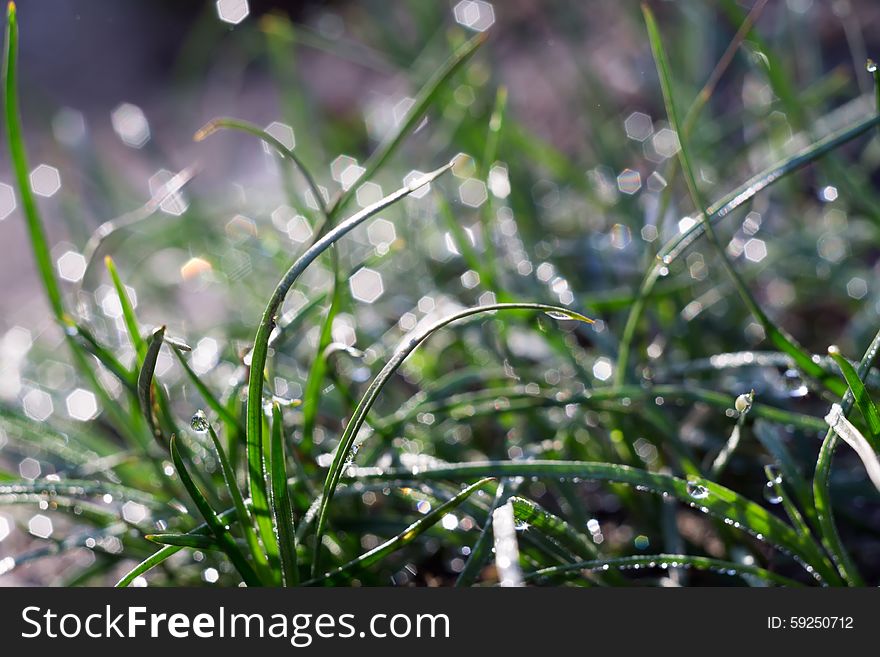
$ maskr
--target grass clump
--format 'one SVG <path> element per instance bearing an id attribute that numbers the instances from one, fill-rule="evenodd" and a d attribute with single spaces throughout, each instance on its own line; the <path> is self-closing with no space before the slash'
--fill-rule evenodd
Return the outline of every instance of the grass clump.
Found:
<path id="1" fill-rule="evenodd" d="M 70 290 L 57 278 L 44 218 L 33 196 L 19 110 L 17 69 L 18 17 L 14 3 L 8 8 L 3 78 L 7 147 L 38 274 L 74 370 L 76 390 L 95 399 L 96 411 L 84 421 L 42 423 L 20 400 L 1 404 L 0 504 L 44 510 L 59 521 L 47 544 L 0 560 L 0 575 L 21 572 L 49 556 L 87 549 L 91 562 L 63 583 L 294 586 L 409 584 L 470 586 L 504 584 L 613 585 L 733 583 L 760 586 L 876 584 L 878 441 L 877 312 L 842 300 L 852 320 L 832 328 L 790 319 L 826 295 L 825 288 L 857 270 L 860 253 L 829 260 L 827 223 L 877 233 L 875 190 L 857 181 L 872 174 L 866 143 L 880 122 L 874 107 L 831 129 L 817 130 L 841 94 L 835 78 L 800 92 L 758 30 L 766 1 L 744 16 L 734 2 L 718 3 L 736 30 L 688 106 L 677 51 L 647 4 L 627 16 L 647 36 L 659 80 L 652 96 L 673 146 L 651 156 L 651 185 L 629 200 L 633 139 L 598 136 L 613 120 L 592 104 L 584 110 L 598 129 L 590 173 L 519 123 L 507 87 L 494 83 L 480 52 L 488 33 L 442 32 L 445 53 L 395 124 L 382 133 L 353 180 L 323 174 L 338 143 L 349 147 L 347 126 L 313 118 L 303 96 L 283 83 L 280 92 L 307 144 L 290 146 L 268 128 L 237 118 L 215 118 L 195 133 L 196 142 L 237 138 L 267 146 L 281 175 L 287 234 L 306 225 L 308 237 L 294 239 L 236 216 L 221 236 L 207 200 L 194 197 L 176 228 L 150 231 L 151 221 L 199 172 L 192 166 L 171 177 L 144 207 L 103 224 L 84 244 L 85 274 Z M 190 271 L 210 270 L 228 302 L 221 340 L 194 331 L 138 265 L 139 254 L 183 244 L 205 256 Z M 249 34 L 286 81 L 299 75 L 284 55 L 325 41 L 273 14 Z M 759 107 L 716 106 L 733 70 L 763 84 L 773 97 Z M 100 249 L 118 311 L 116 324 L 95 312 L 88 266 Z M 806 192 L 808 175 L 831 187 L 848 224 Z M 519 564 L 493 564 L 493 544 L 511 546 Z M 773 130 L 780 119 L 799 138 L 780 144 Z M 427 4 L 413 10 L 424 26 L 437 18 Z M 416 162 L 447 162 L 425 174 L 409 168 Z M 790 225 L 797 213 L 812 217 L 817 226 Z M 840 437 L 851 447 L 831 466 Z M 844 356 L 868 344 L 860 362 Z"/>

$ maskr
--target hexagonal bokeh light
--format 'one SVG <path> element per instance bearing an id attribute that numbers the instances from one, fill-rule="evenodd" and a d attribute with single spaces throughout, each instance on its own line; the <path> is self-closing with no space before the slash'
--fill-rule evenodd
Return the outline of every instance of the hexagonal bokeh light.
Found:
<path id="1" fill-rule="evenodd" d="M 70 393 L 66 398 L 66 405 L 69 416 L 74 419 L 82 421 L 86 421 L 95 417 L 98 413 L 98 407 L 95 395 L 91 392 L 85 389 L 77 388 Z"/>
<path id="2" fill-rule="evenodd" d="M 51 520 L 49 517 L 42 514 L 35 515 L 29 520 L 28 525 L 29 532 L 34 536 L 40 538 L 49 538 L 53 532 L 53 525 Z"/>
<path id="3" fill-rule="evenodd" d="M 495 17 L 493 5 L 482 0 L 462 0 L 454 6 L 453 13 L 454 17 L 457 23 L 467 28 L 478 32 L 482 32 L 490 28 L 495 23 Z"/>
<path id="4" fill-rule="evenodd" d="M 33 389 L 24 395 L 22 402 L 23 409 L 26 415 L 33 420 L 40 422 L 44 421 L 52 415 L 54 408 L 51 397 L 44 391 L 37 389 Z"/>
<path id="5" fill-rule="evenodd" d="M 148 122 L 141 108 L 131 103 L 122 103 L 114 109 L 111 115 L 111 122 L 114 130 L 125 144 L 134 148 L 141 148 L 149 141 L 151 133 Z"/>
<path id="6" fill-rule="evenodd" d="M 367 303 L 373 303 L 384 293 L 384 287 L 382 277 L 380 273 L 370 268 L 364 267 L 353 274 L 349 281 L 353 299 Z"/>
<path id="7" fill-rule="evenodd" d="M 17 206 L 15 194 L 12 187 L 4 183 L 0 183 L 0 221 L 6 218 L 15 210 Z"/>
<path id="8" fill-rule="evenodd" d="M 69 250 L 62 254 L 56 261 L 56 267 L 60 278 L 67 281 L 74 282 L 78 282 L 83 278 L 86 267 L 86 261 L 84 256 L 77 252 Z"/>
<path id="9" fill-rule="evenodd" d="M 221 21 L 234 25 L 241 23 L 250 14 L 248 0 L 217 0 L 216 5 L 217 14 Z"/>
<path id="10" fill-rule="evenodd" d="M 285 147 L 290 150 L 294 149 L 296 144 L 295 135 L 292 127 L 284 123 L 274 121 L 265 127 L 265 132 L 279 141 Z M 265 152 L 272 154 L 276 152 L 269 144 L 263 143 L 263 148 Z"/>
<path id="11" fill-rule="evenodd" d="M 46 197 L 50 197 L 57 193 L 61 186 L 61 180 L 59 170 L 46 164 L 41 164 L 32 170 L 29 177 L 31 187 L 34 193 L 40 196 Z"/>

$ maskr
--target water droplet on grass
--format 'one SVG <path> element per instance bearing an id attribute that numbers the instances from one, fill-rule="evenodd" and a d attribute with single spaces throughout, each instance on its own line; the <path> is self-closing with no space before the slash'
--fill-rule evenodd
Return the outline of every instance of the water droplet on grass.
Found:
<path id="1" fill-rule="evenodd" d="M 704 499 L 708 497 L 709 493 L 708 489 L 704 486 L 696 482 L 692 481 L 687 481 L 687 491 L 690 496 L 695 499 Z"/>
<path id="2" fill-rule="evenodd" d="M 198 433 L 204 433 L 208 431 L 210 424 L 204 411 L 200 409 L 192 416 L 191 423 L 192 429 Z"/>
<path id="3" fill-rule="evenodd" d="M 866 63 L 866 70 L 871 73 L 872 73 L 876 72 L 878 68 L 877 64 L 874 60 L 870 59 L 868 59 Z"/>
<path id="4" fill-rule="evenodd" d="M 771 481 L 765 485 L 763 493 L 766 500 L 771 504 L 778 504 L 782 502 L 783 498 L 781 494 L 777 491 L 775 483 Z"/>

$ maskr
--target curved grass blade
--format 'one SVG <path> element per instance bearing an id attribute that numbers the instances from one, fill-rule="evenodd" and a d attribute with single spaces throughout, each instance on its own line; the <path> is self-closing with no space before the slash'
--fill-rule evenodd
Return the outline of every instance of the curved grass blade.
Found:
<path id="1" fill-rule="evenodd" d="M 423 533 L 438 522 L 449 512 L 461 504 L 475 492 L 481 489 L 494 480 L 491 476 L 480 480 L 464 489 L 452 498 L 437 507 L 426 515 L 410 525 L 402 532 L 391 539 L 351 561 L 321 576 L 305 582 L 304 585 L 311 585 L 328 583 L 341 574 L 364 569 L 376 563 L 388 555 L 411 543 Z"/>
<path id="2" fill-rule="evenodd" d="M 874 450 L 867 440 L 849 420 L 844 415 L 842 408 L 839 404 L 833 404 L 825 420 L 838 436 L 844 440 L 857 454 L 861 460 L 870 479 L 879 492 L 880 490 L 880 462 Z"/>
<path id="3" fill-rule="evenodd" d="M 642 9 L 648 31 L 649 39 L 656 63 L 668 117 L 672 127 L 680 136 L 679 160 L 692 200 L 704 226 L 705 233 L 716 252 L 724 268 L 745 304 L 764 329 L 767 337 L 776 347 L 788 354 L 794 359 L 799 369 L 834 393 L 840 395 L 846 391 L 837 378 L 832 376 L 812 360 L 811 356 L 786 332 L 773 323 L 757 302 L 732 264 L 723 246 L 716 235 L 696 180 L 688 146 L 675 103 L 667 58 L 653 12 L 643 2 Z"/>
<path id="4" fill-rule="evenodd" d="M 327 511 L 358 433 L 365 421 L 366 417 L 384 386 L 410 353 L 435 332 L 452 323 L 478 314 L 502 310 L 535 310 L 543 312 L 557 319 L 567 319 L 591 323 L 593 320 L 566 308 L 532 303 L 510 303 L 506 304 L 492 304 L 466 309 L 442 319 L 420 331 L 416 332 L 401 344 L 380 372 L 373 380 L 359 403 L 340 438 L 333 460 L 326 477 L 317 519 L 316 538 L 316 545 L 320 545 L 326 523 Z M 320 549 L 315 549 L 313 565 L 313 574 L 318 571 Z"/>
<path id="5" fill-rule="evenodd" d="M 182 483 L 210 529 L 216 538 L 219 546 L 228 557 L 247 585 L 256 587 L 262 583 L 253 568 L 247 561 L 233 538 L 228 526 L 219 517 L 192 479 L 184 462 L 178 446 L 178 440 L 177 436 L 172 436 L 170 442 L 170 452 L 175 468 Z"/>
<path id="6" fill-rule="evenodd" d="M 201 141 L 221 129 L 229 129 L 243 132 L 256 136 L 282 156 L 293 162 L 305 180 L 322 214 L 327 217 L 328 213 L 324 197 L 320 189 L 311 173 L 295 152 L 269 133 L 258 126 L 247 121 L 229 118 L 217 118 L 210 121 L 196 132 L 194 136 L 194 141 Z"/>
<path id="7" fill-rule="evenodd" d="M 161 447 L 166 447 L 161 430 L 158 425 L 154 412 L 153 395 L 153 378 L 160 349 L 164 340 L 165 326 L 161 326 L 153 331 L 148 344 L 139 373 L 137 383 L 138 397 L 141 411 L 145 418 L 152 434 Z"/>
<path id="8" fill-rule="evenodd" d="M 265 309 L 254 340 L 248 383 L 247 407 L 247 452 L 249 491 L 259 518 L 262 509 L 268 510 L 268 494 L 266 490 L 266 448 L 262 437 L 263 423 L 262 397 L 264 381 L 264 370 L 268 354 L 268 342 L 276 323 L 276 316 L 289 290 L 304 271 L 317 257 L 342 237 L 368 218 L 432 181 L 450 169 L 454 163 L 450 162 L 362 210 L 330 230 L 295 261 L 277 285 Z"/>
<path id="9" fill-rule="evenodd" d="M 146 540 L 162 545 L 205 550 L 221 550 L 220 546 L 215 538 L 205 535 L 173 533 L 167 534 L 149 534 L 145 536 Z"/>
<path id="10" fill-rule="evenodd" d="M 391 132 L 368 158 L 364 165 L 364 172 L 360 178 L 361 181 L 368 181 L 394 153 L 409 133 L 414 130 L 445 85 L 487 39 L 488 33 L 482 32 L 460 46 L 440 68 L 435 72 L 418 93 L 412 105 L 395 131 Z M 352 186 L 349 190 L 340 193 L 329 208 L 330 216 L 337 216 L 348 204 L 356 192 L 356 186 Z"/>
<path id="11" fill-rule="evenodd" d="M 880 449 L 880 413 L 852 364 L 842 356 L 838 347 L 833 345 L 828 347 L 828 353 L 840 369 L 849 387 L 854 400 L 867 424 L 870 431 L 870 444 L 875 451 Z"/>
<path id="12" fill-rule="evenodd" d="M 289 495 L 283 439 L 283 420 L 279 403 L 273 403 L 272 408 L 272 428 L 270 458 L 270 468 L 272 521 L 278 544 L 281 568 L 283 586 L 296 586 L 299 582 L 294 519 Z"/>
<path id="13" fill-rule="evenodd" d="M 596 548 L 592 541 L 572 528 L 567 522 L 547 511 L 533 501 L 520 497 L 511 497 L 510 502 L 513 506 L 514 515 L 516 520 L 538 530 L 566 549 L 573 555 L 582 559 L 595 559 L 598 553 Z"/>
<path id="14" fill-rule="evenodd" d="M 420 468 L 415 473 L 409 469 L 356 468 L 352 474 L 355 479 L 371 481 L 447 480 L 455 481 L 483 476 L 510 477 L 538 477 L 606 481 L 633 486 L 639 490 L 673 497 L 703 512 L 722 519 L 729 526 L 742 530 L 792 556 L 813 576 L 828 584 L 841 583 L 837 573 L 825 567 L 823 557 L 808 538 L 800 535 L 790 526 L 761 506 L 718 484 L 699 477 L 692 477 L 686 480 L 665 474 L 650 472 L 628 466 L 604 463 L 576 461 L 489 461 L 440 465 Z"/>
<path id="15" fill-rule="evenodd" d="M 145 559 L 139 563 L 122 577 L 114 586 L 118 588 L 123 588 L 128 586 L 137 578 L 163 562 L 181 550 L 184 546 L 174 545 L 167 545 Z M 207 524 L 201 524 L 186 534 L 193 536 L 206 536 L 211 534 L 211 530 Z M 235 514 L 235 509 L 229 509 L 218 515 L 219 521 L 224 522 Z"/>
<path id="16" fill-rule="evenodd" d="M 524 575 L 526 580 L 547 579 L 560 576 L 575 576 L 585 571 L 603 572 L 611 568 L 623 569 L 642 568 L 652 568 L 669 569 L 685 567 L 718 572 L 728 575 L 737 575 L 744 578 L 755 577 L 770 583 L 788 587 L 801 587 L 801 583 L 759 567 L 706 557 L 677 554 L 656 554 L 592 560 L 541 569 Z"/>
<path id="17" fill-rule="evenodd" d="M 860 586 L 864 583 L 853 561 L 841 540 L 834 521 L 830 489 L 830 475 L 833 456 L 839 439 L 833 428 L 829 427 L 820 449 L 813 481 L 813 491 L 814 503 L 823 545 L 833 560 L 838 570 L 847 583 L 854 586 Z M 880 331 L 878 331 L 867 348 L 856 370 L 858 379 L 864 381 L 880 353 Z M 851 391 L 848 389 L 841 402 L 841 415 L 845 417 L 851 410 L 855 400 Z"/>
<path id="18" fill-rule="evenodd" d="M 784 178 L 816 161 L 841 146 L 863 135 L 880 124 L 880 116 L 873 116 L 829 135 L 791 156 L 784 159 L 747 180 L 705 210 L 710 223 L 717 223 L 750 201 L 758 194 Z M 622 337 L 615 382 L 623 383 L 629 360 L 631 344 L 648 299 L 651 295 L 658 281 L 673 263 L 695 242 L 706 232 L 704 222 L 695 222 L 688 230 L 677 235 L 664 245 L 658 253 L 655 265 L 649 270 L 641 284 L 638 295 L 630 310 Z"/>

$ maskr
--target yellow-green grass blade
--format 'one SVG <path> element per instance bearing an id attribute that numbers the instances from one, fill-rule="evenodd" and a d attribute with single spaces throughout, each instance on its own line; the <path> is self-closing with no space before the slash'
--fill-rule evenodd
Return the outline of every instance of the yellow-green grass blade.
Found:
<path id="1" fill-rule="evenodd" d="M 278 544 L 282 578 L 283 586 L 296 586 L 299 582 L 294 520 L 288 487 L 284 445 L 283 420 L 281 408 L 277 402 L 272 404 L 272 428 L 270 456 L 270 465 L 272 516 L 272 521 Z"/>
<path id="2" fill-rule="evenodd" d="M 855 402 L 867 424 L 870 432 L 867 438 L 875 451 L 880 450 L 880 413 L 853 365 L 841 354 L 839 348 L 833 345 L 828 347 L 828 352 L 840 369 L 842 374 L 848 385 Z"/>

